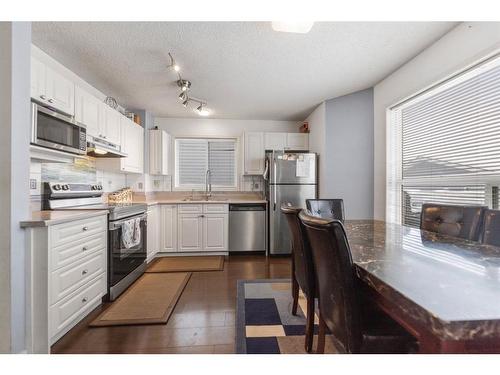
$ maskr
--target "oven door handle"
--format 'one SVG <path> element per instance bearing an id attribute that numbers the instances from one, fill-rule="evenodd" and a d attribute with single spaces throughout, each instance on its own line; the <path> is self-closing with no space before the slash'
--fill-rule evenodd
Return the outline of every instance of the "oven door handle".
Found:
<path id="1" fill-rule="evenodd" d="M 142 214 L 144 215 L 132 217 L 117 221 L 110 222 L 109 225 L 109 230 L 111 231 L 119 229 L 123 223 L 129 220 L 140 218 L 142 222 L 144 220 L 147 218 L 147 214 Z"/>

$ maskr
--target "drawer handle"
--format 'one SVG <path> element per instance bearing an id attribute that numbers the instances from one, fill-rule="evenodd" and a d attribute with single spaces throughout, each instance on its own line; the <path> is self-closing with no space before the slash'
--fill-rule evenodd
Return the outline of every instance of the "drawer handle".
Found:
<path id="1" fill-rule="evenodd" d="M 86 298 L 85 296 L 82 300 L 82 303 L 86 303 L 88 300 L 87 296 Z"/>
<path id="2" fill-rule="evenodd" d="M 44 95 L 40 95 L 40 97 L 42 100 L 46 100 L 46 96 Z"/>
<path id="3" fill-rule="evenodd" d="M 88 227 L 86 226 L 82 228 L 83 231 L 87 231 L 88 229 Z"/>
<path id="4" fill-rule="evenodd" d="M 86 275 L 88 272 L 88 270 L 86 269 L 82 271 L 82 275 Z"/>
<path id="5" fill-rule="evenodd" d="M 200 215 L 197 217 L 202 218 L 206 217 L 204 216 L 206 215 Z"/>
<path id="6" fill-rule="evenodd" d="M 83 246 L 82 249 L 82 251 L 86 251 L 89 249 L 85 246 Z"/>

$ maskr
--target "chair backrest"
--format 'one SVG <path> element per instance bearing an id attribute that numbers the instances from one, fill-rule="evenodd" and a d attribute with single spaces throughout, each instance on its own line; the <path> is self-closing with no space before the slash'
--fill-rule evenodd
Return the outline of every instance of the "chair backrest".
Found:
<path id="1" fill-rule="evenodd" d="M 486 209 L 484 212 L 484 216 L 483 223 L 481 231 L 480 239 L 482 243 L 486 244 L 500 247 L 500 210 Z"/>
<path id="2" fill-rule="evenodd" d="M 299 213 L 302 209 L 302 208 L 292 206 L 290 203 L 283 203 L 281 207 L 281 211 L 285 216 L 292 236 L 292 255 L 294 263 L 294 268 L 295 276 L 302 290 L 306 296 L 314 298 L 316 296 L 315 281 L 315 276 L 311 250 L 306 235 L 305 230 L 298 217 Z"/>
<path id="3" fill-rule="evenodd" d="M 339 220 L 343 222 L 345 218 L 343 199 L 306 199 L 306 205 L 307 209 L 315 216 L 326 218 L 331 218 Z"/>
<path id="4" fill-rule="evenodd" d="M 486 207 L 482 206 L 461 206 L 434 204 L 423 204 L 422 207 L 420 222 L 420 229 L 474 241 L 478 241 L 479 237 L 480 228 L 482 224 L 483 214 Z"/>
<path id="5" fill-rule="evenodd" d="M 316 274 L 320 313 L 329 329 L 347 352 L 356 353 L 360 352 L 362 340 L 361 331 L 361 316 L 357 285 L 351 253 L 343 225 L 339 220 L 319 218 L 301 210 L 299 217 L 306 230 L 313 256 L 313 260 Z"/>

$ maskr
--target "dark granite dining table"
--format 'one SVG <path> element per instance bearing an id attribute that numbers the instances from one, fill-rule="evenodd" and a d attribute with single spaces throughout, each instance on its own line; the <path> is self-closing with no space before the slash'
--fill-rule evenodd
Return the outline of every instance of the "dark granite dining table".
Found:
<path id="1" fill-rule="evenodd" d="M 367 295 L 382 309 L 418 339 L 421 353 L 433 353 L 500 352 L 500 248 L 425 231 L 410 227 L 373 220 L 346 221 L 345 226 L 357 274 Z"/>

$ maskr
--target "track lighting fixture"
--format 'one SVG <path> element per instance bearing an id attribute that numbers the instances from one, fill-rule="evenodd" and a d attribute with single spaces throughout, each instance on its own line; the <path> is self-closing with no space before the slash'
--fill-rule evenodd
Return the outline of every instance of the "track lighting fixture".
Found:
<path id="1" fill-rule="evenodd" d="M 182 78 L 180 71 L 180 67 L 176 63 L 171 53 L 168 53 L 170 60 L 170 65 L 167 67 L 172 69 L 177 73 L 178 79 L 176 82 L 177 86 L 180 88 L 181 92 L 178 96 L 178 98 L 186 109 L 191 101 L 199 104 L 195 111 L 201 116 L 207 116 L 211 113 L 206 107 L 206 103 L 204 100 L 198 99 L 188 96 L 188 92 L 191 88 L 191 81 Z"/>

